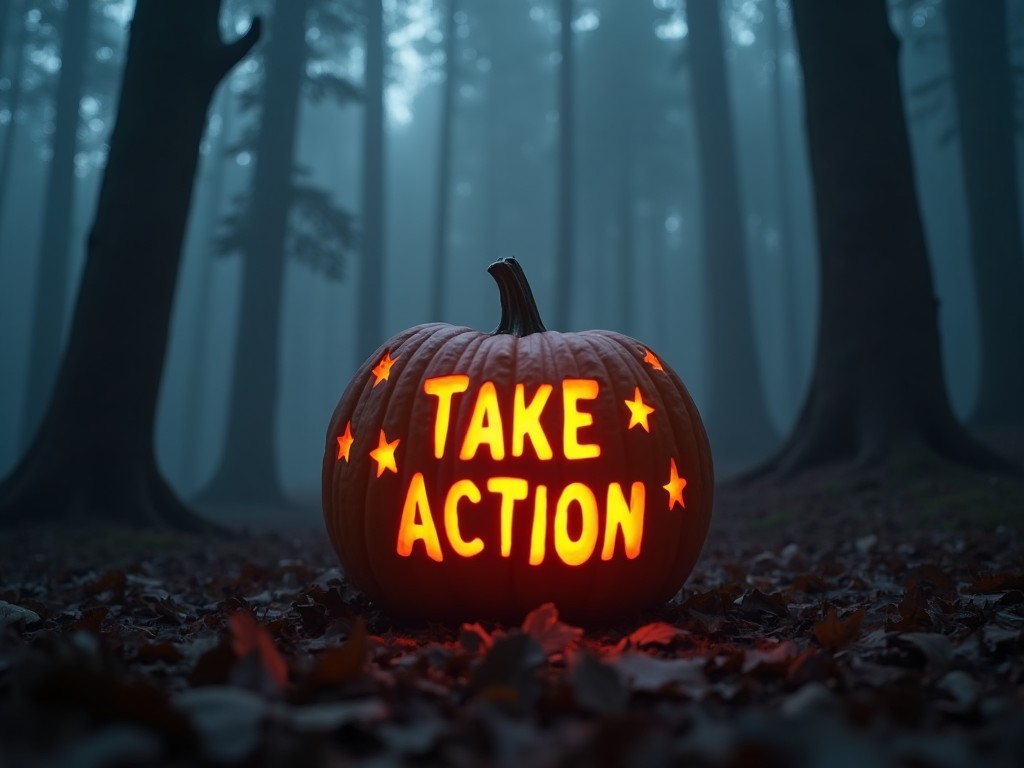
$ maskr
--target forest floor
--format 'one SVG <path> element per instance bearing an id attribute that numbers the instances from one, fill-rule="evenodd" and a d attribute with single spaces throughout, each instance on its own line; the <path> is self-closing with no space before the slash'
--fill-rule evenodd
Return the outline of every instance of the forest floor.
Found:
<path id="1" fill-rule="evenodd" d="M 696 569 L 674 602 L 628 623 L 584 630 L 561 622 L 552 606 L 540 606 L 520 625 L 399 625 L 374 610 L 346 584 L 322 529 L 251 534 L 207 540 L 102 530 L 71 533 L 40 529 L 5 532 L 0 543 L 0 766 L 219 765 L 344 765 L 356 760 L 382 765 L 458 765 L 931 766 L 1021 766 L 1024 758 L 1024 487 L 1015 482 L 951 472 L 902 483 L 838 470 L 816 474 L 795 485 L 722 489 L 716 501 L 716 521 Z"/>

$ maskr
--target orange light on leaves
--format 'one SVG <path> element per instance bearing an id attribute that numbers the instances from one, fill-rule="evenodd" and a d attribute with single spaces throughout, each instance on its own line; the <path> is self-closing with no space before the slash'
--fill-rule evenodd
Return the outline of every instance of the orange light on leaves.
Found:
<path id="1" fill-rule="evenodd" d="M 386 469 L 397 474 L 397 466 L 395 452 L 400 441 L 398 438 L 390 442 L 387 441 L 383 428 L 380 432 L 378 447 L 369 452 L 370 457 L 377 462 L 377 466 L 376 477 L 379 478 Z"/>
<path id="2" fill-rule="evenodd" d="M 351 430 L 351 421 L 346 423 L 345 431 L 342 436 L 337 437 L 338 449 L 337 460 L 344 459 L 347 463 L 350 458 L 350 452 L 354 439 Z"/>
<path id="3" fill-rule="evenodd" d="M 643 362 L 647 363 L 654 369 L 660 371 L 665 371 L 658 357 L 649 349 L 645 348 L 645 357 L 643 358 Z"/>
<path id="4" fill-rule="evenodd" d="M 376 366 L 372 369 L 371 373 L 375 378 L 373 387 L 377 386 L 381 383 L 389 378 L 390 371 L 395 361 L 390 355 L 390 351 L 386 351 L 384 356 Z"/>
<path id="5" fill-rule="evenodd" d="M 679 476 L 676 464 L 674 459 L 670 459 L 670 478 L 668 483 L 662 486 L 669 494 L 668 506 L 669 510 L 673 509 L 676 503 L 681 507 L 685 509 L 685 503 L 683 497 L 683 490 L 687 483 L 686 479 Z"/>
<path id="6" fill-rule="evenodd" d="M 645 431 L 650 432 L 650 427 L 648 421 L 648 416 L 656 410 L 644 402 L 641 395 L 640 388 L 636 386 L 634 400 L 624 400 L 625 404 L 630 412 L 630 420 L 627 429 L 631 429 L 636 426 L 641 426 Z"/>

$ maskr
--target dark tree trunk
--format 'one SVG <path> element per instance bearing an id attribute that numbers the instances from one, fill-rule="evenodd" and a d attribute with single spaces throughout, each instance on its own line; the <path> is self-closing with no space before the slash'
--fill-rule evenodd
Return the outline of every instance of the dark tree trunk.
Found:
<path id="1" fill-rule="evenodd" d="M 726 72 L 719 3 L 715 0 L 699 0 L 688 3 L 689 41 L 700 181 L 707 285 L 709 364 L 708 396 L 705 411 L 709 435 L 718 452 L 743 461 L 765 454 L 778 440 L 768 418 L 755 341 L 745 243 L 745 229 L 738 182 L 733 123 Z"/>
<path id="2" fill-rule="evenodd" d="M 1024 423 L 1024 355 L 1020 338 L 1024 330 L 1024 251 L 1021 234 L 1020 203 L 1015 160 L 1014 87 L 1009 47 L 1006 0 L 975 1 L 947 0 L 942 5 L 945 10 L 970 233 L 970 245 L 980 328 L 980 387 L 970 422 L 979 427 Z"/>
<path id="3" fill-rule="evenodd" d="M 55 119 L 45 198 L 37 276 L 34 295 L 32 329 L 25 403 L 22 413 L 22 436 L 24 445 L 28 444 L 39 424 L 51 393 L 60 359 L 67 318 L 69 263 L 76 180 L 74 167 L 90 18 L 90 1 L 68 2 L 63 21 L 60 70 L 54 102 Z"/>
<path id="4" fill-rule="evenodd" d="M 797 392 L 801 386 L 803 370 L 802 336 L 800 332 L 798 262 L 792 224 L 790 164 L 785 123 L 784 82 L 782 70 L 782 37 L 776 0 L 772 0 L 767 11 L 766 26 L 768 41 L 774 60 L 771 82 L 774 154 L 777 178 L 776 193 L 778 234 L 779 238 L 778 262 L 781 273 L 778 282 L 781 288 L 782 338 L 779 345 L 784 356 L 785 386 L 788 391 Z"/>
<path id="5" fill-rule="evenodd" d="M 358 366 L 383 340 L 383 305 L 385 300 L 383 281 L 385 247 L 384 235 L 385 111 L 384 99 L 385 77 L 385 50 L 382 0 L 365 0 L 367 13 L 366 68 L 364 91 L 365 104 L 363 134 L 362 203 L 362 261 L 361 265 L 356 347 Z"/>
<path id="6" fill-rule="evenodd" d="M 241 302 L 232 376 L 233 380 L 224 452 L 213 479 L 198 497 L 203 503 L 257 504 L 267 506 L 286 505 L 277 474 L 275 421 L 278 396 L 280 323 L 289 214 L 294 167 L 294 149 L 304 71 L 307 57 L 305 34 L 308 0 L 276 0 L 265 50 L 263 92 L 244 255 Z"/>
<path id="7" fill-rule="evenodd" d="M 634 194 L 634 171 L 632 137 L 628 120 L 623 120 L 619 130 L 617 179 L 615 183 L 617 195 L 617 247 L 615 272 L 617 279 L 613 292 L 617 297 L 619 316 L 619 329 L 628 334 L 635 333 L 634 324 L 636 317 L 635 297 L 637 264 L 635 259 Z"/>
<path id="8" fill-rule="evenodd" d="M 12 46 L 14 59 L 12 71 L 10 76 L 11 88 L 7 107 L 12 117 L 4 131 L 2 145 L 0 145 L 0 221 L 2 221 L 2 214 L 6 207 L 7 194 L 12 168 L 13 153 L 18 130 L 16 118 L 20 107 L 23 90 L 22 83 L 26 53 L 27 28 L 22 17 L 20 3 L 19 6 L 17 35 Z M 4 3 L 3 17 L 8 20 L 11 13 L 8 3 Z M 6 31 L 0 39 L 0 45 L 6 38 Z"/>
<path id="9" fill-rule="evenodd" d="M 573 0 L 560 0 L 560 27 L 559 46 L 561 57 L 559 73 L 559 134 L 558 219 L 553 322 L 553 329 L 568 330 L 573 311 L 573 285 L 575 206 L 574 184 L 575 180 L 574 102 L 574 69 Z"/>
<path id="10" fill-rule="evenodd" d="M 794 0 L 794 18 L 802 62 L 808 142 L 814 187 L 821 266 L 820 327 L 812 385 L 795 428 L 780 452 L 760 470 L 785 474 L 833 460 L 856 459 L 869 464 L 884 464 L 904 455 L 936 455 L 977 467 L 993 466 L 999 461 L 975 443 L 952 415 L 943 378 L 937 319 L 937 306 L 919 211 L 898 75 L 898 42 L 889 25 L 885 0 L 873 0 L 840 6 L 815 0 Z"/>
<path id="11" fill-rule="evenodd" d="M 448 235 L 452 169 L 452 145 L 457 71 L 456 16 L 458 9 L 458 0 L 449 0 L 444 33 L 445 77 L 443 85 L 439 132 L 440 136 L 437 173 L 434 255 L 434 281 L 432 299 L 432 319 L 438 321 L 443 320 L 446 301 L 446 288 L 448 277 Z"/>
<path id="12" fill-rule="evenodd" d="M 0 518 L 7 522 L 83 519 L 104 519 L 131 526 L 169 527 L 197 531 L 210 528 L 183 506 L 156 468 L 153 443 L 155 411 L 165 355 L 171 310 L 201 137 L 215 86 L 258 38 L 258 23 L 240 40 L 228 46 L 219 41 L 219 2 L 207 0 L 137 1 L 117 115 L 68 343 L 45 417 L 26 456 L 0 488 Z"/>
<path id="13" fill-rule="evenodd" d="M 183 475 L 191 483 L 198 485 L 201 472 L 200 457 L 200 442 L 207 433 L 209 421 L 203 407 L 205 386 L 209 379 L 209 327 L 214 259 L 216 258 L 219 215 L 223 210 L 224 185 L 229 159 L 227 145 L 231 138 L 232 96 L 229 91 L 222 91 L 214 102 L 213 113 L 222 115 L 221 131 L 202 162 L 198 186 L 204 189 L 211 211 L 206 220 L 207 228 L 201 239 L 201 264 L 199 272 L 194 324 L 195 332 L 189 344 L 191 357 L 184 407 L 184 418 L 179 455 L 183 468 Z"/>

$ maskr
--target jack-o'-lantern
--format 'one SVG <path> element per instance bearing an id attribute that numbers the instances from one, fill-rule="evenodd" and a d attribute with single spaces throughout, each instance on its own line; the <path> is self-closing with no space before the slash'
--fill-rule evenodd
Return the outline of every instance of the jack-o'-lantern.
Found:
<path id="1" fill-rule="evenodd" d="M 562 333 L 545 330 L 521 266 L 512 258 L 489 266 L 501 292 L 501 322 L 493 334 L 435 322 L 411 328 L 391 338 L 362 365 L 340 400 L 329 426 L 322 475 L 323 509 L 329 537 L 351 582 L 386 610 L 403 617 L 442 620 L 519 617 L 543 602 L 554 602 L 563 615 L 580 622 L 609 620 L 664 602 L 678 591 L 697 559 L 710 522 L 713 485 L 712 459 L 701 419 L 680 378 L 653 351 L 632 338 L 609 331 Z"/>

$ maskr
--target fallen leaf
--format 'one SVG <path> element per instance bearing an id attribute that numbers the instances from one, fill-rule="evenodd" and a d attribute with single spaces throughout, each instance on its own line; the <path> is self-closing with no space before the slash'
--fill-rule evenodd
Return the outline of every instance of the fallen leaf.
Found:
<path id="1" fill-rule="evenodd" d="M 369 645 L 365 622 L 361 617 L 357 617 L 347 639 L 342 645 L 327 649 L 318 659 L 316 664 L 306 679 L 306 683 L 316 686 L 337 685 L 348 683 L 358 678 L 364 673 L 369 652 Z"/>
<path id="2" fill-rule="evenodd" d="M 582 651 L 573 655 L 573 662 L 570 673 L 570 683 L 576 703 L 582 708 L 595 713 L 606 714 L 620 712 L 624 710 L 628 701 L 629 693 L 618 671 L 614 666 L 603 663 L 588 652 Z"/>
<path id="3" fill-rule="evenodd" d="M 665 660 L 642 653 L 630 652 L 623 655 L 614 662 L 614 667 L 627 682 L 632 690 L 648 692 L 679 691 L 685 693 L 694 699 L 700 699 L 708 686 L 703 670 L 705 661 L 700 657 Z"/>
<path id="4" fill-rule="evenodd" d="M 300 706 L 278 705 L 272 709 L 271 714 L 275 720 L 303 732 L 331 732 L 350 723 L 374 723 L 384 721 L 388 714 L 388 707 L 377 697 L 359 700 L 330 702 Z"/>
<path id="5" fill-rule="evenodd" d="M 546 655 L 541 647 L 530 635 L 516 632 L 497 639 L 491 648 L 472 672 L 467 690 L 470 695 L 480 695 L 495 701 L 515 705 L 527 704 L 533 701 L 539 693 L 539 684 L 533 672 L 544 663 Z"/>
<path id="6" fill-rule="evenodd" d="M 172 698 L 172 706 L 187 716 L 194 729 L 199 733 L 205 754 L 215 761 L 229 763 L 241 761 L 255 750 L 263 723 L 268 714 L 268 702 L 255 693 L 237 687 L 221 686 L 208 686 L 201 688 L 187 690 Z"/>
<path id="7" fill-rule="evenodd" d="M 659 621 L 646 624 L 633 631 L 628 637 L 630 643 L 635 647 L 640 648 L 652 645 L 661 646 L 669 646 L 678 638 L 688 636 L 687 631 L 666 622 Z"/>
<path id="8" fill-rule="evenodd" d="M 909 644 L 920 651 L 923 655 L 928 665 L 933 672 L 943 671 L 947 668 L 953 656 L 954 648 L 951 640 L 944 635 L 936 633 L 903 633 L 897 636 L 897 641 L 905 645 Z"/>
<path id="9" fill-rule="evenodd" d="M 493 642 L 492 636 L 478 623 L 466 623 L 462 625 L 459 636 L 460 644 L 470 653 L 475 654 L 490 648 Z"/>
<path id="10" fill-rule="evenodd" d="M 557 607 L 552 603 L 546 603 L 531 611 L 525 618 L 522 625 L 523 632 L 533 638 L 542 649 L 547 656 L 563 653 L 568 648 L 577 642 L 582 635 L 582 629 L 559 621 Z"/>
<path id="11" fill-rule="evenodd" d="M 821 646 L 832 651 L 838 651 L 852 644 L 859 636 L 865 612 L 863 607 L 843 619 L 838 619 L 835 607 L 830 607 L 824 619 L 814 624 L 813 629 L 815 637 Z"/>
<path id="12" fill-rule="evenodd" d="M 973 710 L 979 698 L 980 687 L 978 683 L 970 674 L 963 670 L 951 670 L 936 682 L 936 689 L 948 696 L 948 701 L 938 703 L 941 709 L 952 714 L 963 715 L 967 714 Z"/>
<path id="13" fill-rule="evenodd" d="M 28 625 L 40 621 L 40 616 L 34 611 L 4 601 L 0 601 L 0 633 L 9 626 Z"/>
<path id="14" fill-rule="evenodd" d="M 238 610 L 228 619 L 232 638 L 232 649 L 240 661 L 253 656 L 258 659 L 268 678 L 279 687 L 283 687 L 287 684 L 288 676 L 287 664 L 277 649 L 268 630 L 259 623 L 252 614 L 245 610 Z"/>
<path id="15" fill-rule="evenodd" d="M 781 618 L 788 617 L 789 611 L 788 606 L 783 596 L 777 593 L 767 594 L 756 588 L 746 593 L 736 601 L 742 615 L 749 617 L 756 618 L 763 614 L 767 614 Z"/>
<path id="16" fill-rule="evenodd" d="M 983 572 L 976 575 L 971 584 L 963 588 L 963 592 L 971 594 L 978 594 L 1008 591 L 1013 589 L 1024 590 L 1024 573 L 1004 571 L 1002 572 Z"/>

